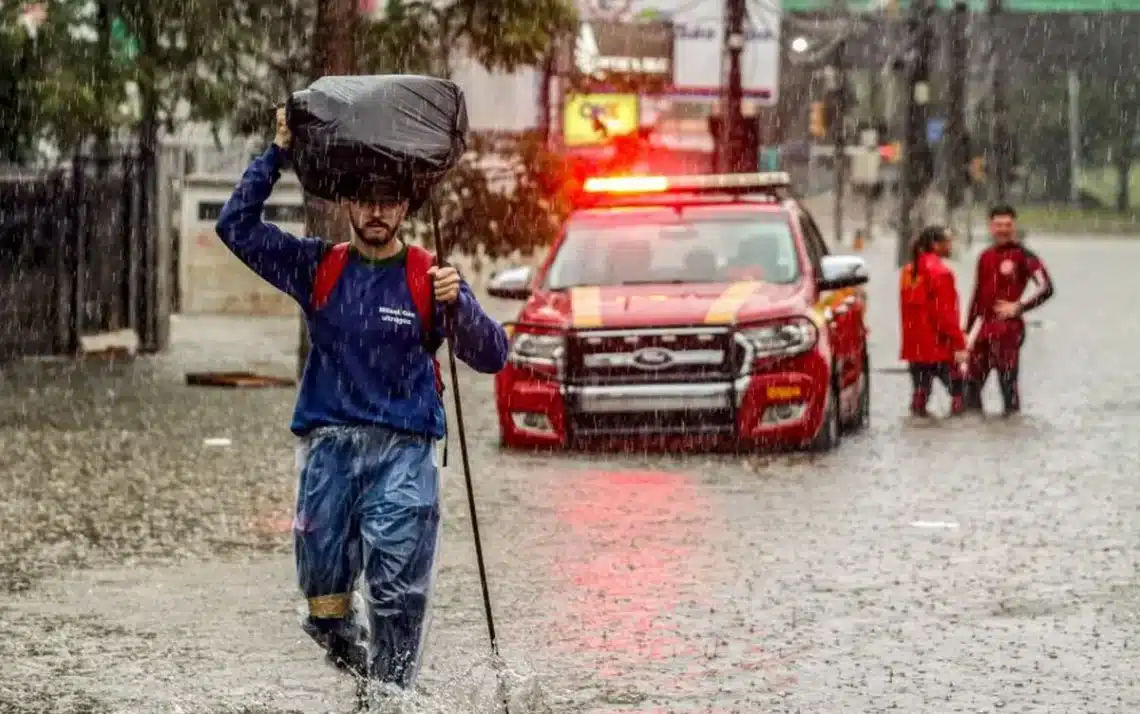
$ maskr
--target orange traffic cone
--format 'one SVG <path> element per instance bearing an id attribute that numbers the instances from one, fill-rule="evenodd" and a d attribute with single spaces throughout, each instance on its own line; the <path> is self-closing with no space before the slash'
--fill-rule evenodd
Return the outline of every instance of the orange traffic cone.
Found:
<path id="1" fill-rule="evenodd" d="M 855 233 L 853 245 L 853 249 L 856 251 L 861 251 L 865 249 L 866 237 L 865 233 L 862 229 L 858 229 Z"/>

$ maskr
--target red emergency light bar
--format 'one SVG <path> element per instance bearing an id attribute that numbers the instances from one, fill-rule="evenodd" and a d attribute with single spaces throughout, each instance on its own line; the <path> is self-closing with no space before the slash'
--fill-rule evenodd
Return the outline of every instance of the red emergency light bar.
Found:
<path id="1" fill-rule="evenodd" d="M 718 174 L 709 175 L 593 177 L 586 180 L 583 187 L 584 192 L 595 194 L 634 194 L 680 192 L 690 193 L 731 191 L 735 192 L 760 191 L 790 187 L 791 179 L 787 172 L 762 172 L 760 173 Z"/>

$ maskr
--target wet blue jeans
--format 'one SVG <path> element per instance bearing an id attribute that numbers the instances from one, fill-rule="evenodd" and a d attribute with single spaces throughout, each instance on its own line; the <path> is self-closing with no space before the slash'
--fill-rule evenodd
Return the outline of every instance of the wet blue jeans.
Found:
<path id="1" fill-rule="evenodd" d="M 355 642 L 355 618 L 352 608 L 352 590 L 361 574 L 371 637 L 364 666 L 369 677 L 409 688 L 416 678 L 422 646 L 439 531 L 439 482 L 432 439 L 372 426 L 366 427 L 335 427 L 316 429 L 300 441 L 298 456 L 300 475 L 293 531 L 299 585 L 310 606 L 305 629 L 327 648 L 331 638 Z"/>

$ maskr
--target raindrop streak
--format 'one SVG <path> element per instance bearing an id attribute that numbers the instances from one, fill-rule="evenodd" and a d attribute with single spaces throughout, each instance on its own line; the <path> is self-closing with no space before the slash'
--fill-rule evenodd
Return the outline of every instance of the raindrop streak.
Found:
<path id="1" fill-rule="evenodd" d="M 923 521 L 919 520 L 911 523 L 910 525 L 915 528 L 938 529 L 955 529 L 959 528 L 959 524 L 954 522 L 936 521 Z"/>

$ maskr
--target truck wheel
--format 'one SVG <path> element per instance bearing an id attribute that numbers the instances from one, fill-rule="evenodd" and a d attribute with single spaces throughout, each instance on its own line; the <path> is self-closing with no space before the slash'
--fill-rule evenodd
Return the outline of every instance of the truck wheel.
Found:
<path id="1" fill-rule="evenodd" d="M 842 437 L 842 428 L 839 401 L 839 393 L 835 378 L 833 378 L 824 410 L 824 417 L 823 422 L 818 433 L 809 445 L 809 450 L 818 453 L 827 452 L 837 447 Z"/>
<path id="2" fill-rule="evenodd" d="M 871 375 L 869 357 L 865 351 L 863 366 L 863 385 L 859 395 L 858 411 L 845 426 L 845 432 L 854 433 L 864 430 L 870 425 L 871 413 Z"/>

